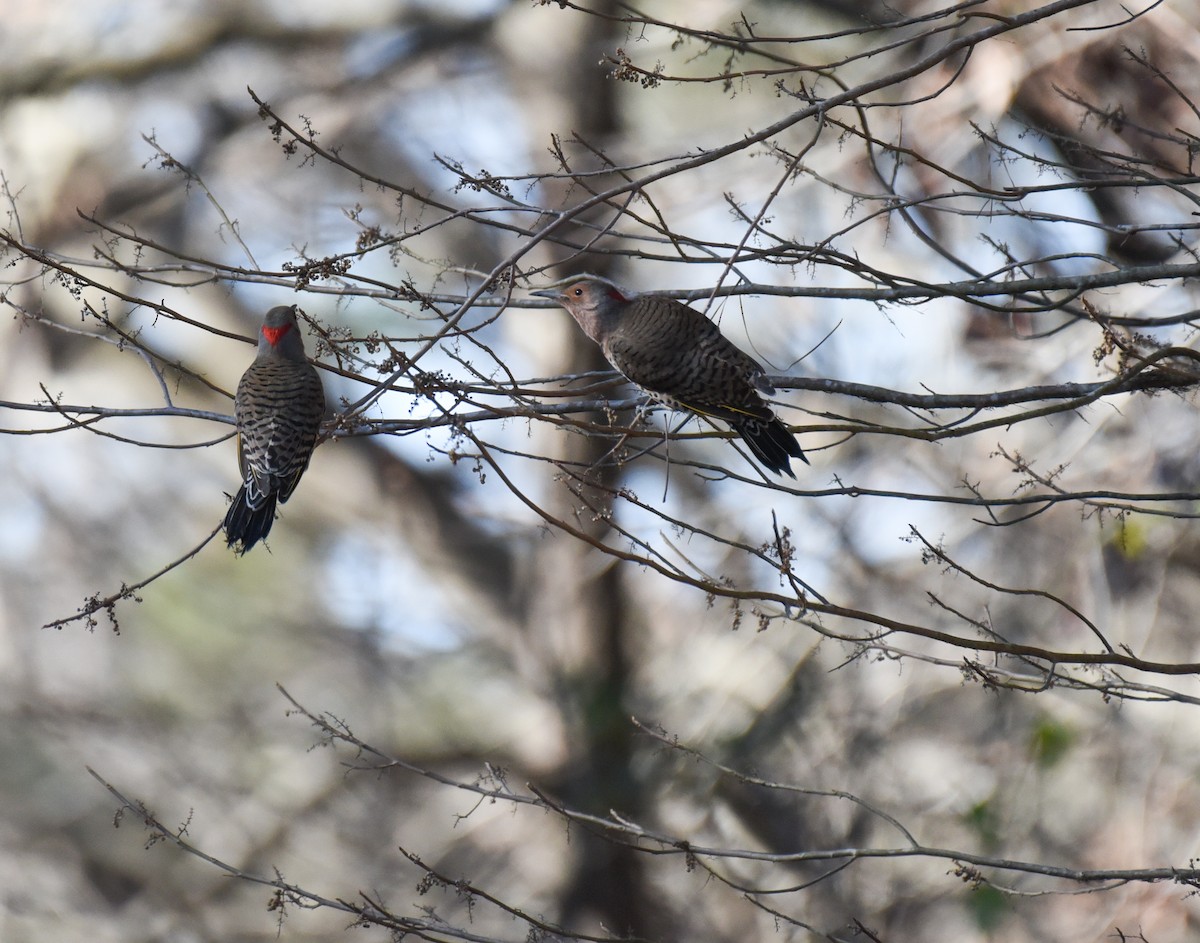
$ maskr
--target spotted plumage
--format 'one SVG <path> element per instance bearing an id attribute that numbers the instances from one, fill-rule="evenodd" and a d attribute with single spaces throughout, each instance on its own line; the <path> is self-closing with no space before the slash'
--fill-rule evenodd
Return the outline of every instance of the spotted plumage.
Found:
<path id="1" fill-rule="evenodd" d="M 789 459 L 807 461 L 796 439 L 762 397 L 775 393 L 761 366 L 727 339 L 711 321 L 687 305 L 661 295 L 627 293 L 606 279 L 587 275 L 575 277 L 533 294 L 552 299 L 568 311 L 588 336 L 598 343 L 609 362 L 628 379 L 665 405 L 726 422 L 745 442 L 757 459 L 769 470 L 794 477 Z"/>
<path id="2" fill-rule="evenodd" d="M 244 553 L 269 534 L 275 517 L 276 505 L 288 500 L 306 469 L 315 446 L 324 410 L 324 393 L 318 373 L 307 360 L 294 306 L 281 306 L 270 309 L 260 330 L 257 356 L 239 382 L 235 398 L 235 411 L 238 433 L 238 456 L 243 482 L 226 515 L 224 525 L 228 545 Z"/>

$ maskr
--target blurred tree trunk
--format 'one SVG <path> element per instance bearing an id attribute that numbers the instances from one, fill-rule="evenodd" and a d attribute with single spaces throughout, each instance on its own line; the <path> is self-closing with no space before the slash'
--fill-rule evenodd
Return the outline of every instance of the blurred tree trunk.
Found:
<path id="1" fill-rule="evenodd" d="M 632 729 L 626 704 L 629 685 L 629 647 L 633 623 L 621 568 L 580 541 L 554 531 L 538 546 L 528 630 L 543 647 L 549 679 L 557 688 L 568 738 L 566 763 L 553 787 L 567 806 L 603 815 L 612 810 L 637 818 L 643 804 L 631 769 Z M 562 918 L 566 926 L 582 930 L 590 922 L 601 924 L 612 933 L 655 937 L 665 928 L 652 915 L 641 854 L 583 831 L 571 833 L 572 870 L 564 885 Z M 587 469 L 579 500 L 567 487 L 556 487 L 546 503 L 546 509 L 602 542 L 611 531 L 605 517 L 621 472 L 607 454 L 616 440 L 602 435 L 576 435 L 552 429 L 553 441 L 546 450 L 574 468 Z M 574 117 L 569 126 L 584 140 L 604 150 L 621 131 L 615 92 L 619 88 L 603 68 L 581 68 L 571 74 L 572 84 L 564 90 Z M 603 3 L 597 10 L 603 15 L 579 18 L 573 60 L 590 65 L 620 44 L 620 25 L 602 17 L 615 12 L 615 3 Z M 561 353 L 545 370 L 572 374 L 610 368 L 596 345 L 572 324 Z M 602 256 L 574 261 L 572 269 L 604 273 L 608 261 Z M 607 417 L 597 413 L 588 420 L 603 425 Z"/>

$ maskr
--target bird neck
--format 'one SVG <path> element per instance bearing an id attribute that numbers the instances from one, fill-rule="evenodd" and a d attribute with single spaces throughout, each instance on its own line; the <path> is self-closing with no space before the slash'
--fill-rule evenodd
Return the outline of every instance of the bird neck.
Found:
<path id="1" fill-rule="evenodd" d="M 272 348 L 276 348 L 281 339 L 292 329 L 292 325 L 285 324 L 278 327 L 273 327 L 263 326 L 262 333 Z"/>
<path id="2" fill-rule="evenodd" d="M 619 327 L 624 313 L 631 301 L 614 286 L 605 286 L 606 290 L 602 298 L 584 313 L 587 323 L 580 324 L 587 333 L 599 342 Z"/>
<path id="3" fill-rule="evenodd" d="M 279 328 L 263 328 L 259 348 L 259 356 L 275 359 L 296 362 L 306 362 L 303 342 L 299 335 L 289 327 Z"/>

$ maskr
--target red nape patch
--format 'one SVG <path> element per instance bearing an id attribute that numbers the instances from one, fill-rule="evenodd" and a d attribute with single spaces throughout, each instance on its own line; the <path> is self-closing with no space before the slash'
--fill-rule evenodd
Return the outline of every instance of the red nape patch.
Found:
<path id="1" fill-rule="evenodd" d="M 625 302 L 628 300 L 615 286 L 607 286 L 608 288 L 607 294 L 612 299 L 619 302 Z"/>
<path id="2" fill-rule="evenodd" d="M 292 325 L 286 323 L 284 326 L 275 328 L 263 326 L 262 332 L 270 345 L 275 346 L 284 335 L 291 329 Z"/>

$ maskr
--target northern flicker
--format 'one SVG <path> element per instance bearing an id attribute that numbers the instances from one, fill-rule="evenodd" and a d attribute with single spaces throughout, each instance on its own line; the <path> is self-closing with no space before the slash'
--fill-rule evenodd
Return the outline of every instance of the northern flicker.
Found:
<path id="1" fill-rule="evenodd" d="M 243 554 L 268 535 L 274 520 L 277 502 L 287 502 L 307 467 L 317 439 L 324 410 L 324 395 L 319 375 L 306 358 L 295 306 L 281 306 L 270 309 L 260 330 L 256 358 L 239 381 L 235 398 L 235 414 L 238 433 L 238 457 L 243 482 L 223 521 L 228 545 Z"/>
<path id="2" fill-rule="evenodd" d="M 709 319 L 686 305 L 661 295 L 627 293 L 606 279 L 582 274 L 532 294 L 552 299 L 568 311 L 588 336 L 598 343 L 609 362 L 624 376 L 663 404 L 726 422 L 742 438 L 759 461 L 770 471 L 795 477 L 789 464 L 792 457 L 808 463 L 794 435 L 775 415 L 761 394 L 775 393 L 761 366 L 726 338 Z"/>

